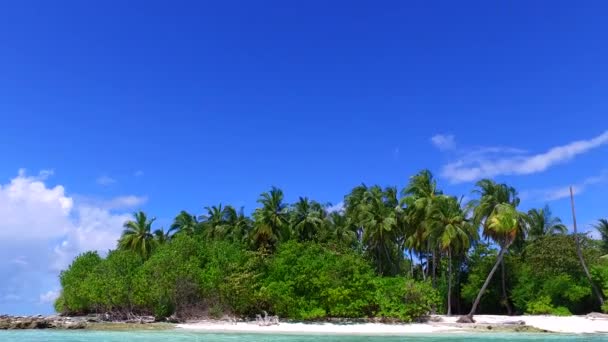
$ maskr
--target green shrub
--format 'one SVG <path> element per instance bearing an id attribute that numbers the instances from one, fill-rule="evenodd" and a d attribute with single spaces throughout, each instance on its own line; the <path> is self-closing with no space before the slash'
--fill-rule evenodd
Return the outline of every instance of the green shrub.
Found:
<path id="1" fill-rule="evenodd" d="M 56 302 L 55 306 L 59 312 L 67 314 L 85 314 L 94 310 L 93 303 L 93 294 L 95 289 L 91 287 L 91 282 L 86 281 L 90 276 L 98 265 L 103 261 L 96 252 L 86 252 L 76 257 L 70 266 L 66 270 L 61 272 L 60 277 L 60 281 L 62 288 L 62 293 Z"/>
<path id="2" fill-rule="evenodd" d="M 437 305 L 441 302 L 436 290 L 427 282 L 416 282 L 410 279 L 395 277 L 389 278 L 378 278 L 375 282 L 376 289 L 375 294 L 375 299 L 378 308 L 375 316 L 407 322 L 416 320 L 429 314 L 433 307 Z"/>
<path id="3" fill-rule="evenodd" d="M 315 319 L 325 317 L 365 317 L 369 315 L 373 300 L 374 276 L 372 268 L 361 256 L 351 252 L 337 252 L 314 243 L 305 243 L 289 242 L 280 246 L 276 254 L 269 263 L 267 275 L 259 292 L 259 300 L 268 304 L 270 310 L 282 317 L 298 319 Z"/>

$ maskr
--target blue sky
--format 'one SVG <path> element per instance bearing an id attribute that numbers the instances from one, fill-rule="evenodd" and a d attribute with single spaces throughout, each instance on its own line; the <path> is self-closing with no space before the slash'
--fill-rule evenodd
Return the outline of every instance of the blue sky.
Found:
<path id="1" fill-rule="evenodd" d="M 35 1 L 6 4 L 0 16 L 0 112 L 2 133 L 0 137 L 0 261 L 0 313 L 47 313 L 58 289 L 57 274 L 75 254 L 87 249 L 107 250 L 113 243 L 127 214 L 140 208 L 158 217 L 158 224 L 166 226 L 181 208 L 200 214 L 204 206 L 221 203 L 254 209 L 257 196 L 274 184 L 284 189 L 288 202 L 302 195 L 337 204 L 352 187 L 360 183 L 403 186 L 410 175 L 425 167 L 433 171 L 445 192 L 469 196 L 476 178 L 489 176 L 518 187 L 523 197 L 522 209 L 548 204 L 569 225 L 571 221 L 564 189 L 571 184 L 576 187 L 579 224 L 585 228 L 597 218 L 608 216 L 605 198 L 608 187 L 608 84 L 607 5 L 600 1 L 580 3 L 553 1 L 495 3 L 486 1 L 403 2 L 315 1 L 166 2 L 144 1 L 63 1 L 59 3 Z"/>

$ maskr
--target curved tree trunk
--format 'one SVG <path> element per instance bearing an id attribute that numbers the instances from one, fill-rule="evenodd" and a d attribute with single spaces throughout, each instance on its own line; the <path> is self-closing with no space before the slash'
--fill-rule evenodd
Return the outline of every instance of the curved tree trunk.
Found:
<path id="1" fill-rule="evenodd" d="M 506 286 L 506 275 L 505 268 L 506 268 L 504 260 L 504 258 L 501 262 L 501 266 L 502 280 L 501 278 L 502 286 L 502 294 L 503 300 L 507 310 L 507 314 L 510 316 L 513 315 L 512 309 L 507 295 Z"/>
<path id="2" fill-rule="evenodd" d="M 604 300 L 603 296 L 592 279 L 589 271 L 587 267 L 583 256 L 577 231 L 577 226 L 575 212 L 573 193 L 572 187 L 570 187 L 571 206 L 572 210 L 573 220 L 573 228 L 577 254 L 582 267 L 587 278 L 592 287 L 594 293 L 597 297 L 600 305 L 604 305 Z"/>
<path id="3" fill-rule="evenodd" d="M 479 292 L 468 315 L 464 316 L 459 319 L 459 322 L 464 323 L 474 323 L 473 316 L 481 299 L 487 288 L 492 278 L 498 267 L 502 261 L 507 250 L 510 245 L 510 242 L 506 247 L 502 247 L 497 257 L 497 260 Z"/>
<path id="4" fill-rule="evenodd" d="M 448 250 L 448 282 L 447 303 L 447 315 L 450 316 L 452 315 L 451 304 L 452 295 L 451 297 L 452 288 L 452 263 L 451 252 L 452 251 Z"/>

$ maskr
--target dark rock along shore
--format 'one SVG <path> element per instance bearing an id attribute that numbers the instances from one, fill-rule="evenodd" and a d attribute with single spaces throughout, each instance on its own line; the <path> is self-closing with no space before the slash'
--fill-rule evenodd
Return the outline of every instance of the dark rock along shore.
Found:
<path id="1" fill-rule="evenodd" d="M 15 329 L 83 329 L 87 327 L 87 322 L 85 318 L 77 318 L 54 316 L 16 316 L 0 315 L 0 330 Z"/>

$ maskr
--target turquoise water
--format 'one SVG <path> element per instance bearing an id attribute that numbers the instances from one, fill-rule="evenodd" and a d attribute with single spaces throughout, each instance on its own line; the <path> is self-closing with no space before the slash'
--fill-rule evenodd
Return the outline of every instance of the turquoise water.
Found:
<path id="1" fill-rule="evenodd" d="M 42 341 L 47 342 L 101 342 L 146 341 L 154 342 L 159 341 L 167 342 L 176 341 L 227 342 L 399 342 L 406 341 L 439 342 L 447 341 L 454 342 L 479 342 L 483 341 L 514 342 L 541 341 L 587 341 L 591 342 L 602 341 L 608 341 L 608 335 L 560 335 L 538 334 L 497 334 L 491 333 L 443 335 L 379 336 L 372 337 L 356 336 L 331 336 L 309 335 L 305 336 L 289 335 L 234 334 L 212 334 L 191 332 L 173 331 L 153 332 L 149 331 L 141 332 L 110 332 L 29 330 L 27 331 L 0 331 L 0 341 L 5 342 L 17 341 L 22 342 Z"/>

